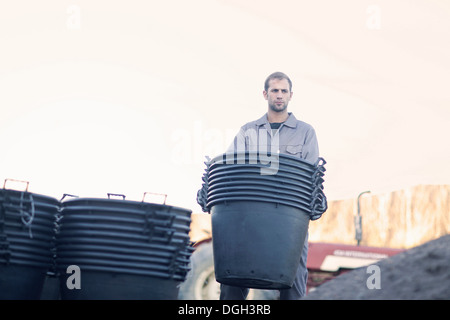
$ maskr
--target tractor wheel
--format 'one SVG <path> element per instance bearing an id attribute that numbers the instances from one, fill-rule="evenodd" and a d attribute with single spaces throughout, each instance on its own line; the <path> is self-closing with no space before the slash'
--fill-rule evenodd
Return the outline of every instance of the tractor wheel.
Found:
<path id="1" fill-rule="evenodd" d="M 220 296 L 220 284 L 216 281 L 214 271 L 213 250 L 211 242 L 204 242 L 197 247 L 191 256 L 191 269 L 187 275 L 186 280 L 181 284 L 179 292 L 178 299 L 183 300 L 218 300 Z M 251 289 L 247 298 L 249 300 L 274 300 L 279 298 L 279 292 L 272 290 L 263 290 Z"/>

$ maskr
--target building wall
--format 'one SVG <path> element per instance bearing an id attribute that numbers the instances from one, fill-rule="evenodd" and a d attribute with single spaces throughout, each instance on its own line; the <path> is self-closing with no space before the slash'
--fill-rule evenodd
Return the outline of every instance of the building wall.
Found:
<path id="1" fill-rule="evenodd" d="M 450 185 L 421 185 L 384 194 L 364 194 L 360 200 L 360 210 L 362 218 L 362 238 L 361 245 L 397 248 L 410 248 L 450 233 Z M 357 213 L 357 199 L 348 199 L 328 202 L 328 209 L 319 220 L 311 221 L 309 231 L 309 241 L 318 242 L 329 242 L 349 244 L 356 244 L 354 222 L 354 217 Z"/>

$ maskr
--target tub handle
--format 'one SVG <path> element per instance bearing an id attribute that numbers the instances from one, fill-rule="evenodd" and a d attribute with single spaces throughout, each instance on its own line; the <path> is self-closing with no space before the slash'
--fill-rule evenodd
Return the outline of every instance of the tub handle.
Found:
<path id="1" fill-rule="evenodd" d="M 154 193 L 150 192 L 144 192 L 142 202 L 144 202 L 146 195 L 149 194 L 161 196 L 164 196 L 164 200 L 163 202 L 164 206 L 166 204 L 167 194 Z"/>
<path id="2" fill-rule="evenodd" d="M 111 199 L 111 196 L 122 197 L 122 200 L 125 200 L 126 196 L 124 194 L 108 193 L 107 192 L 108 199 Z"/>
<path id="3" fill-rule="evenodd" d="M 7 188 L 6 187 L 6 185 L 7 181 L 11 181 L 23 183 L 27 183 L 26 184 L 25 192 L 28 192 L 29 182 L 29 181 L 20 180 L 12 179 L 8 179 L 8 178 L 4 180 L 3 189 Z"/>
<path id="4" fill-rule="evenodd" d="M 77 198 L 80 196 L 70 194 L 64 193 L 61 199 L 60 200 L 61 203 L 66 197 L 72 197 Z"/>

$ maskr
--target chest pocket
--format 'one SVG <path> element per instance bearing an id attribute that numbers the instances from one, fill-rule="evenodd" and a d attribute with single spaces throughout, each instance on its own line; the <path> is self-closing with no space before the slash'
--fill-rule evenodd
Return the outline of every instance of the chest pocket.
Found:
<path id="1" fill-rule="evenodd" d="M 287 145 L 286 148 L 286 153 L 292 155 L 299 157 L 301 157 L 302 153 L 302 151 L 303 145 Z"/>

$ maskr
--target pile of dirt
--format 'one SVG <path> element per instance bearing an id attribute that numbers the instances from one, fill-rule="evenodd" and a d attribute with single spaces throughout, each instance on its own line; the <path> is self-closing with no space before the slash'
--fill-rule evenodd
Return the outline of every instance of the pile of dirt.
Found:
<path id="1" fill-rule="evenodd" d="M 435 299 L 450 299 L 450 235 L 446 235 L 386 259 L 380 261 L 372 266 L 367 266 L 353 270 L 325 283 L 302 299 L 329 299 L 364 300 L 369 299 L 392 300 L 401 300 L 418 299 L 422 300 Z"/>

